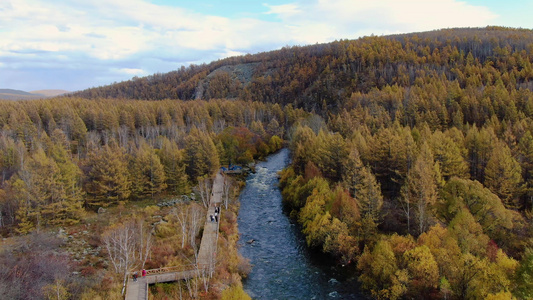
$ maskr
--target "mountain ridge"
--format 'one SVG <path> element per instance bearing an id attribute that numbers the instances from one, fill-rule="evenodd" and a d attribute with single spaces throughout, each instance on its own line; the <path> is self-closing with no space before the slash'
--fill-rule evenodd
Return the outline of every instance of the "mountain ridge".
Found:
<path id="1" fill-rule="evenodd" d="M 527 56 L 533 52 L 533 30 L 517 29 L 494 26 L 482 28 L 467 28 L 445 29 L 417 33 L 364 37 L 354 40 L 343 40 L 322 44 L 286 47 L 278 50 L 228 58 L 201 65 L 194 65 L 164 74 L 156 74 L 74 93 L 74 95 L 86 98 L 123 98 L 156 100 L 165 99 L 191 100 L 195 99 L 238 98 L 246 100 L 290 104 L 312 111 L 337 108 L 354 93 L 367 93 L 373 89 L 396 85 L 404 87 L 413 86 L 417 79 L 425 76 L 444 77 L 449 81 L 459 80 L 463 85 L 470 72 L 468 68 L 475 64 L 483 68 L 488 63 L 499 72 L 513 73 L 515 84 L 532 89 L 528 66 L 520 65 L 519 57 L 523 51 Z"/>

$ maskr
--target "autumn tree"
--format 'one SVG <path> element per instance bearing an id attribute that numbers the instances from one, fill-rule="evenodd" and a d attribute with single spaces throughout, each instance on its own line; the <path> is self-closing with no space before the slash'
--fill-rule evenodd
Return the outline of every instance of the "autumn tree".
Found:
<path id="1" fill-rule="evenodd" d="M 518 145 L 518 153 L 519 161 L 521 165 L 523 174 L 524 181 L 523 206 L 528 208 L 533 209 L 533 136 L 529 130 L 522 137 Z"/>
<path id="2" fill-rule="evenodd" d="M 166 187 L 166 175 L 164 171 L 164 168 L 154 150 L 144 143 L 132 154 L 130 161 L 130 166 L 131 186 L 132 193 L 136 198 L 140 198 L 144 196 L 150 196 L 153 198 L 154 194 L 160 194 Z"/>
<path id="3" fill-rule="evenodd" d="M 533 250 L 527 248 L 523 256 L 519 266 L 516 271 L 517 285 L 514 291 L 514 293 L 518 298 L 527 299 L 533 298 Z"/>
<path id="4" fill-rule="evenodd" d="M 430 141 L 431 148 L 435 161 L 439 163 L 442 175 L 445 180 L 455 176 L 463 178 L 467 178 L 468 172 L 468 164 L 462 155 L 461 148 L 452 138 L 439 131 L 435 131 L 432 136 L 431 143 Z"/>
<path id="5" fill-rule="evenodd" d="M 161 149 L 156 152 L 164 169 L 167 188 L 171 193 L 178 194 L 185 194 L 189 191 L 187 175 L 185 171 L 186 165 L 185 167 L 184 151 L 178 148 L 177 144 L 163 137 Z"/>
<path id="6" fill-rule="evenodd" d="M 485 174 L 485 185 L 487 187 L 501 198 L 506 207 L 517 208 L 519 207 L 519 198 L 522 186 L 522 171 L 518 162 L 512 157 L 510 149 L 504 144 L 500 142 L 495 146 L 487 163 Z"/>
<path id="7" fill-rule="evenodd" d="M 397 261 L 390 244 L 387 240 L 379 240 L 371 251 L 367 246 L 359 259 L 357 267 L 362 272 L 360 279 L 363 287 L 371 292 L 372 296 L 378 299 L 399 299 L 408 291 L 407 286 L 409 277 L 407 271 L 399 269 Z"/>
<path id="8" fill-rule="evenodd" d="M 424 143 L 416 160 L 412 170 L 409 171 L 409 175 L 406 182 L 406 186 L 403 191 L 402 202 L 407 219 L 411 218 L 411 204 L 414 208 L 416 218 L 417 230 L 418 234 L 425 232 L 432 221 L 433 215 L 433 207 L 437 200 L 437 189 L 440 182 L 440 174 L 439 165 L 434 163 L 433 156 L 427 143 Z"/>
<path id="9" fill-rule="evenodd" d="M 95 206 L 106 206 L 117 203 L 117 201 L 127 200 L 130 195 L 131 182 L 127 166 L 126 156 L 121 149 L 106 146 L 99 150 L 90 153 L 87 162 L 87 167 L 85 185 L 85 189 L 87 193 L 86 205 Z"/>
<path id="10" fill-rule="evenodd" d="M 219 166 L 219 157 L 214 143 L 209 134 L 194 127 L 184 141 L 186 142 L 185 149 L 185 153 L 186 171 L 192 181 L 195 182 L 199 177 L 212 174 Z"/>
<path id="11" fill-rule="evenodd" d="M 486 188 L 479 182 L 454 177 L 445 184 L 440 193 L 440 200 L 437 206 L 437 214 L 439 218 L 445 222 L 451 222 L 456 215 L 464 209 L 469 211 L 477 223 L 481 225 L 485 233 L 495 240 L 499 242 L 506 240 L 510 231 L 514 226 L 513 221 L 515 217 L 512 211 L 506 209 L 499 197 Z"/>
<path id="12" fill-rule="evenodd" d="M 407 251 L 403 254 L 407 263 L 407 269 L 411 278 L 410 287 L 410 292 L 414 295 L 427 295 L 438 287 L 439 281 L 439 270 L 438 265 L 430 250 L 427 246 L 423 245 Z"/>

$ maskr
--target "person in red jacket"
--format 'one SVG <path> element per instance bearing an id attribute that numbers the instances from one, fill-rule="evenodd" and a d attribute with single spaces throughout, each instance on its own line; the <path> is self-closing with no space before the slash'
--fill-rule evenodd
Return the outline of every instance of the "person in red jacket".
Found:
<path id="1" fill-rule="evenodd" d="M 142 271 L 142 277 L 145 277 L 146 275 L 146 271 L 144 268 Z"/>

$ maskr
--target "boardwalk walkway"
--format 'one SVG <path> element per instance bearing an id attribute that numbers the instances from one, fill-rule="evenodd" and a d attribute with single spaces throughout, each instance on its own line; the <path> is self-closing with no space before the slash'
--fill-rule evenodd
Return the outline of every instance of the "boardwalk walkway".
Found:
<path id="1" fill-rule="evenodd" d="M 216 255 L 218 235 L 218 228 L 219 222 L 211 222 L 210 215 L 214 215 L 215 205 L 220 207 L 220 203 L 222 200 L 224 177 L 218 172 L 213 184 L 212 193 L 206 217 L 203 234 L 195 265 L 164 268 L 148 270 L 146 277 L 139 277 L 135 283 L 133 280 L 128 279 L 125 300 L 148 300 L 148 285 L 163 282 L 168 282 L 188 279 L 201 274 L 211 277 L 214 271 L 216 259 Z"/>

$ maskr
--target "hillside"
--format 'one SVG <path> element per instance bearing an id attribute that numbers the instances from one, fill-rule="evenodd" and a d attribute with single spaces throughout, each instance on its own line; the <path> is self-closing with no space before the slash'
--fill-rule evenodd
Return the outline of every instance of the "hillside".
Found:
<path id="1" fill-rule="evenodd" d="M 246 100 L 273 102 L 285 104 L 291 103 L 295 106 L 317 111 L 323 108 L 338 108 L 355 92 L 367 93 L 375 88 L 380 89 L 388 85 L 411 86 L 419 79 L 444 77 L 446 81 L 458 81 L 463 88 L 476 78 L 471 77 L 473 69 L 483 68 L 479 84 L 492 85 L 499 77 L 505 85 L 531 88 L 532 69 L 528 58 L 532 53 L 533 34 L 531 30 L 488 27 L 483 28 L 449 29 L 428 32 L 378 37 L 366 37 L 355 40 L 343 40 L 325 44 L 285 48 L 275 51 L 224 59 L 199 66 L 195 65 L 165 74 L 156 74 L 107 86 L 80 91 L 77 95 L 88 98 L 109 97 L 144 99 L 183 99 L 240 98 Z"/>

